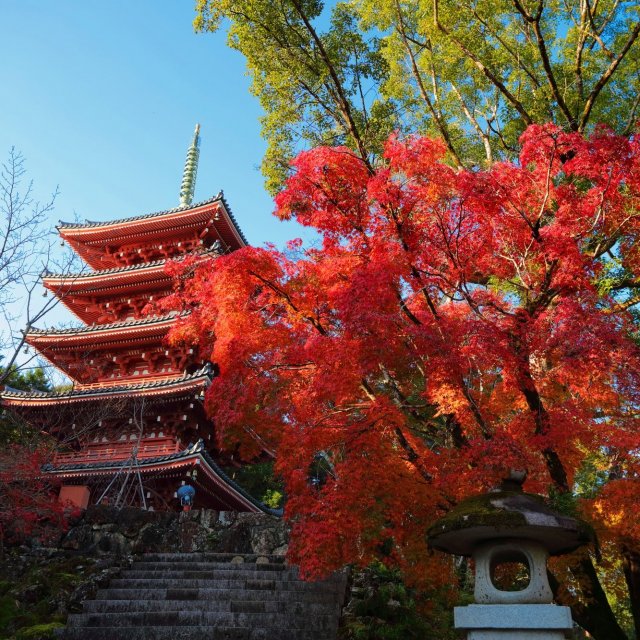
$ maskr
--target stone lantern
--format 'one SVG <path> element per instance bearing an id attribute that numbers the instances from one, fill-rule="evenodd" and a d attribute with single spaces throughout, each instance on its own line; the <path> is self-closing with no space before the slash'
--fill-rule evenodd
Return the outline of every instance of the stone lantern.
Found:
<path id="1" fill-rule="evenodd" d="M 429 529 L 428 538 L 431 547 L 456 555 L 472 557 L 475 564 L 475 604 L 454 608 L 455 629 L 466 630 L 468 640 L 562 640 L 571 633 L 573 624 L 569 608 L 552 604 L 553 595 L 547 577 L 547 560 L 550 555 L 559 555 L 570 552 L 592 540 L 591 531 L 585 523 L 558 513 L 549 508 L 539 496 L 522 493 L 525 472 L 513 471 L 496 491 L 466 499 Z M 518 590 L 505 591 L 496 585 L 496 568 L 515 563 L 526 576 L 524 586 Z"/>

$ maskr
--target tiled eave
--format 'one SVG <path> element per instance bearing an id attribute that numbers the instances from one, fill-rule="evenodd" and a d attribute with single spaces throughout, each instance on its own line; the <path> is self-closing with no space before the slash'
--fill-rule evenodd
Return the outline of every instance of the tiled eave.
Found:
<path id="1" fill-rule="evenodd" d="M 88 341 L 93 345 L 100 342 L 116 341 L 122 342 L 148 335 L 162 335 L 174 324 L 178 315 L 174 313 L 169 315 L 114 323 L 93 325 L 68 329 L 32 329 L 26 336 L 26 343 L 41 348 L 61 348 L 84 344 Z"/>
<path id="2" fill-rule="evenodd" d="M 244 246 L 248 243 L 237 224 L 222 193 L 210 199 L 191 206 L 178 207 L 164 211 L 107 221 L 88 221 L 84 223 L 69 223 L 61 221 L 57 228 L 59 232 L 64 238 L 84 243 L 98 244 L 119 239 L 126 239 L 161 231 L 165 229 L 174 229 L 179 227 L 199 218 L 205 219 L 216 210 L 221 211 L 222 215 L 221 221 L 235 237 L 238 246 Z"/>
<path id="3" fill-rule="evenodd" d="M 89 295 L 97 291 L 108 291 L 114 289 L 121 289 L 131 284 L 141 284 L 158 281 L 171 282 L 171 277 L 165 273 L 165 265 L 172 260 L 164 259 L 145 263 L 81 273 L 64 275 L 52 274 L 43 277 L 43 285 L 51 291 L 61 291 L 63 295 L 80 292 Z M 214 257 L 220 254 L 214 250 L 210 250 L 195 254 L 204 257 Z"/>
<path id="4" fill-rule="evenodd" d="M 60 292 L 64 295 L 80 292 L 89 295 L 98 290 L 123 288 L 130 284 L 144 283 L 157 280 L 170 281 L 170 276 L 165 273 L 166 259 L 153 262 L 130 266 L 96 271 L 82 274 L 72 274 L 65 276 L 52 275 L 44 277 L 42 281 L 44 286 L 51 291 Z"/>
<path id="5" fill-rule="evenodd" d="M 224 209 L 229 219 L 238 235 L 241 239 L 244 246 L 246 246 L 249 244 L 247 239 L 244 234 L 240 228 L 230 207 L 227 200 L 224 195 L 223 191 L 219 192 L 218 196 L 224 207 Z"/>
<path id="6" fill-rule="evenodd" d="M 207 452 L 202 440 L 180 452 L 159 457 L 138 459 L 137 469 L 144 475 L 154 475 L 169 471 L 197 466 L 199 472 L 207 478 L 207 484 L 212 485 L 221 493 L 230 497 L 252 513 L 260 511 L 274 515 L 282 515 L 282 511 L 270 509 L 254 498 L 228 476 L 224 472 Z M 130 461 L 118 462 L 103 461 L 90 463 L 68 463 L 57 466 L 45 465 L 42 470 L 61 479 L 69 479 L 113 475 L 122 469 L 124 465 L 130 465 Z"/>
<path id="7" fill-rule="evenodd" d="M 70 390 L 61 392 L 21 391 L 6 386 L 0 397 L 5 406 L 22 406 L 32 408 L 51 406 L 58 406 L 62 403 L 70 403 L 83 402 L 130 396 L 136 397 L 170 396 L 194 390 L 205 389 L 211 382 L 210 367 L 206 366 L 195 373 L 171 379 L 161 379 L 128 384 L 99 385 L 83 387 L 79 386 Z"/>

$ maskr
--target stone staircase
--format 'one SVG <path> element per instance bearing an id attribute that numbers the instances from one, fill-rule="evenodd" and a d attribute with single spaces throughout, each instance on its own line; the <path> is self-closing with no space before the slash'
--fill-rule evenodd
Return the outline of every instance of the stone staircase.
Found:
<path id="1" fill-rule="evenodd" d="M 187 554 L 146 554 L 110 582 L 107 588 L 99 591 L 95 599 L 85 602 L 83 613 L 70 615 L 66 627 L 57 635 L 60 640 L 322 640 L 335 640 L 346 587 L 346 576 L 341 574 L 319 583 L 304 582 L 298 578 L 297 569 L 286 565 L 282 557 L 239 554 L 194 553 Z"/>

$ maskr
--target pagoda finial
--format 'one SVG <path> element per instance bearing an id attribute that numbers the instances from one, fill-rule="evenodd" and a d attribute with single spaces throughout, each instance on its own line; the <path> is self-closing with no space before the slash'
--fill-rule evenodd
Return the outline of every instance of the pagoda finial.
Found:
<path id="1" fill-rule="evenodd" d="M 188 150 L 182 180 L 180 194 L 180 206 L 188 206 L 192 204 L 195 188 L 196 179 L 199 155 L 199 140 L 200 125 L 196 124 L 192 143 Z"/>

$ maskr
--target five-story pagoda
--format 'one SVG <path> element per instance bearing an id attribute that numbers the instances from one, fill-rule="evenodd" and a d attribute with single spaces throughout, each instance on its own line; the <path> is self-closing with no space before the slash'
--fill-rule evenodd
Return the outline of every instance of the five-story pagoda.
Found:
<path id="1" fill-rule="evenodd" d="M 91 503 L 127 504 L 159 509 L 176 508 L 175 490 L 187 481 L 196 488 L 195 506 L 254 512 L 264 508 L 225 475 L 218 463 L 213 426 L 204 413 L 201 401 L 212 376 L 212 365 L 198 361 L 192 350 L 167 346 L 165 337 L 177 318 L 173 315 L 142 315 L 145 306 L 170 292 L 173 283 L 165 270 L 165 262 L 197 252 L 226 253 L 247 245 L 221 193 L 208 201 L 192 205 L 199 152 L 199 125 L 187 154 L 179 207 L 166 211 L 105 222 L 59 223 L 59 235 L 91 268 L 82 274 L 43 277 L 43 285 L 56 296 L 85 324 L 79 328 L 51 330 L 30 329 L 25 340 L 74 382 L 68 389 L 51 392 L 26 392 L 5 388 L 2 394 L 3 405 L 61 441 L 62 447 L 45 471 L 62 482 L 60 497 L 84 508 Z"/>

